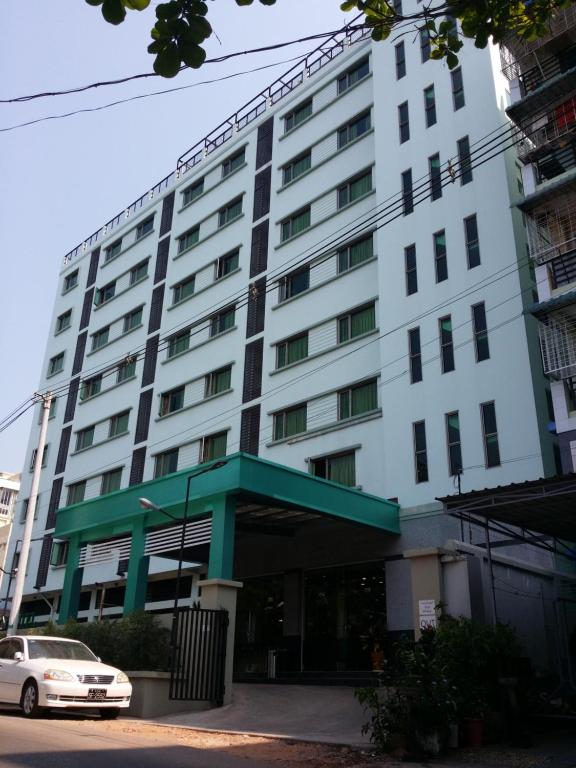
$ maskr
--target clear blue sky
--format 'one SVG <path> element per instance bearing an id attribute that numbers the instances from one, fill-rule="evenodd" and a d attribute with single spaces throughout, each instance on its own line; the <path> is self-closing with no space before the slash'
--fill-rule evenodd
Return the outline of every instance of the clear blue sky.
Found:
<path id="1" fill-rule="evenodd" d="M 292 65 L 285 63 L 274 68 L 173 93 L 130 102 L 99 111 L 0 132 L 0 360 L 0 419 L 33 394 L 38 384 L 60 266 L 64 255 L 171 171 L 179 155 Z M 152 7 L 141 13 L 131 12 L 119 28 L 104 23 L 99 10 L 86 4 L 84 0 L 2 0 L 3 37 L 0 52 L 0 99 L 56 90 L 151 71 L 153 58 L 145 52 L 155 17 Z M 353 18 L 339 11 L 339 0 L 278 0 L 275 6 L 238 7 L 233 0 L 211 0 L 209 17 L 218 36 L 208 40 L 208 57 L 212 57 L 338 28 Z M 316 47 L 309 44 L 243 57 L 224 64 L 206 65 L 199 71 L 188 71 L 171 80 L 157 78 L 90 91 L 85 94 L 45 98 L 21 104 L 0 104 L 0 130 L 23 122 L 98 106 L 127 97 L 195 83 L 290 59 Z M 23 468 L 30 424 L 30 411 L 0 435 L 0 471 L 19 471 Z"/>

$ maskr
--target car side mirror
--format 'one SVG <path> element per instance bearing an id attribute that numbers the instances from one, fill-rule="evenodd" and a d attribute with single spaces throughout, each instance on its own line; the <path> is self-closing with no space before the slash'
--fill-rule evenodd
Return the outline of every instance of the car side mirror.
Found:
<path id="1" fill-rule="evenodd" d="M 16 661 L 24 661 L 24 656 L 23 652 L 19 651 L 14 653 L 13 658 Z"/>

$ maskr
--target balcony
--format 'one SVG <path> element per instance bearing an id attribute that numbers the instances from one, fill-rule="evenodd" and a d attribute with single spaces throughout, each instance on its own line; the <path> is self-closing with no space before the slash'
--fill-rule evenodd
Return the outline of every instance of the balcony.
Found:
<path id="1" fill-rule="evenodd" d="M 566 313 L 556 313 L 552 316 L 548 316 L 539 325 L 539 333 L 543 367 L 545 375 L 558 379 L 565 379 L 576 375 L 576 316 Z M 573 304 L 572 308 L 576 309 Z"/>
<path id="2" fill-rule="evenodd" d="M 563 194 L 543 202 L 526 213 L 526 226 L 531 257 L 540 265 L 560 258 L 573 259 L 576 248 L 576 184 L 564 190 Z"/>

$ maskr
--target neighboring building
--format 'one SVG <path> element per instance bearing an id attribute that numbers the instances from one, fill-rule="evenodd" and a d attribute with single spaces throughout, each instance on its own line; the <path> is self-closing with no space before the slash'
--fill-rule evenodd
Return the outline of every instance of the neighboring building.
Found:
<path id="1" fill-rule="evenodd" d="M 454 71 L 429 59 L 427 36 L 375 45 L 356 34 L 322 46 L 180 158 L 178 169 L 64 258 L 39 390 L 70 388 L 53 402 L 34 535 L 45 539 L 32 546 L 23 610 L 43 621 L 46 603 L 32 597 L 36 588 L 57 601 L 64 585 L 61 613 L 91 620 L 139 607 L 169 612 L 174 595 L 175 564 L 164 556 L 177 550 L 180 529 L 172 527 L 165 542 L 138 528 L 138 495 L 170 508 L 172 473 L 242 451 L 290 469 L 277 478 L 270 464 L 239 458 L 191 487 L 231 492 L 222 484 L 234 468 L 271 481 L 258 506 L 242 501 L 255 539 L 238 552 L 234 568 L 219 570 L 245 582 L 239 598 L 240 672 L 261 671 L 266 647 L 287 647 L 295 666 L 340 670 L 361 663 L 360 639 L 369 621 L 385 622 L 391 636 L 417 628 L 419 598 L 443 599 L 451 611 L 485 619 L 490 614 L 483 531 L 445 516 L 436 497 L 553 475 L 555 438 L 548 429 L 547 380 L 542 374 L 535 321 L 525 312 L 536 289 L 530 273 L 521 213 L 513 207 L 521 182 L 520 164 L 493 132 L 505 125 L 508 90 L 496 47 L 481 51 L 466 43 Z M 553 557 L 527 546 L 498 549 L 494 561 L 506 609 L 543 665 L 552 660 L 545 601 Z M 400 504 L 381 502 L 371 530 L 321 528 L 321 488 L 334 497 L 339 517 L 353 522 L 374 496 Z M 274 530 L 298 539 L 280 542 L 266 525 L 274 500 L 297 517 L 308 493 L 310 534 Z M 199 568 L 186 568 L 183 602 L 196 599 Z M 530 611 L 510 607 L 506 593 L 521 588 L 531 598 Z M 360 490 L 358 494 L 302 479 L 292 469 Z M 17 531 L 26 519 L 31 473 L 25 473 Z M 26 458 L 31 465 L 40 427 L 35 419 Z M 185 475 L 173 478 L 183 489 Z"/>
<path id="2" fill-rule="evenodd" d="M 4 616 L 4 608 L 3 597 L 6 591 L 2 585 L 7 583 L 9 576 L 4 579 L 5 574 L 4 571 L 10 572 L 11 568 L 9 567 L 10 561 L 7 560 L 7 554 L 12 528 L 14 507 L 20 486 L 21 475 L 16 473 L 0 472 L 0 570 L 0 604 L 0 617 Z"/>

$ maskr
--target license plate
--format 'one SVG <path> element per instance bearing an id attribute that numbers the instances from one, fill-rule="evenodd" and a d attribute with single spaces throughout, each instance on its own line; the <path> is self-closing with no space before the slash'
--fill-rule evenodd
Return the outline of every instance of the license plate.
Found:
<path id="1" fill-rule="evenodd" d="M 88 690 L 87 699 L 95 701 L 103 701 L 106 697 L 106 689 L 102 688 L 89 688 Z"/>

